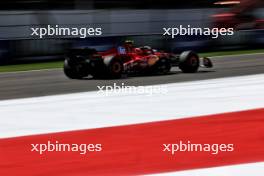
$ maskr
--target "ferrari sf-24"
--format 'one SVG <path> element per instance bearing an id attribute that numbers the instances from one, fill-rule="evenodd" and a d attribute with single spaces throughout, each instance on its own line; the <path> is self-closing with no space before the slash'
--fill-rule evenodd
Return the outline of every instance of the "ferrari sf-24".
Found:
<path id="1" fill-rule="evenodd" d="M 122 46 L 118 46 L 103 52 L 99 52 L 94 49 L 89 48 L 77 49 L 73 49 L 69 50 L 65 57 L 64 66 L 64 72 L 67 77 L 71 79 L 81 79 L 90 75 L 96 78 L 117 79 L 122 77 L 122 75 L 128 75 L 133 73 L 140 74 L 168 74 L 173 66 L 177 66 L 182 72 L 187 73 L 194 73 L 198 71 L 199 67 L 212 68 L 213 64 L 209 58 L 199 58 L 198 54 L 193 51 L 185 51 L 178 55 L 173 53 L 169 53 L 155 50 L 148 46 L 138 47 L 133 47 L 132 42 L 127 42 Z"/>

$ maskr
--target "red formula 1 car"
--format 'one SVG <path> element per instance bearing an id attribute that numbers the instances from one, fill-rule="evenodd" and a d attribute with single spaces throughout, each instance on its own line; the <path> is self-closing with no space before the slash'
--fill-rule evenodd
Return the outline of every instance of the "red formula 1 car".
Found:
<path id="1" fill-rule="evenodd" d="M 136 73 L 143 74 L 166 74 L 170 72 L 172 66 L 178 66 L 183 72 L 188 73 L 192 73 L 197 72 L 200 66 L 210 68 L 213 66 L 211 61 L 207 58 L 199 58 L 197 54 L 192 51 L 188 51 L 184 52 L 180 55 L 176 55 L 171 53 L 160 52 L 155 50 L 148 46 L 136 48 L 132 46 L 132 43 L 127 42 L 123 45 L 103 52 L 98 52 L 94 49 L 71 49 L 66 56 L 64 64 L 64 72 L 66 76 L 72 79 L 80 79 L 91 75 L 95 78 L 120 78 L 124 74 Z"/>

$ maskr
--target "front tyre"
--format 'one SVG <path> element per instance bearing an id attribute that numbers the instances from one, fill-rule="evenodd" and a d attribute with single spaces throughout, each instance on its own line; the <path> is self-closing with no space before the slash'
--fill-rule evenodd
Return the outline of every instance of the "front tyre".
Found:
<path id="1" fill-rule="evenodd" d="M 181 72 L 188 73 L 193 73 L 197 72 L 200 65 L 200 61 L 199 57 L 195 52 L 191 51 L 187 51 L 183 52 L 180 56 L 179 63 L 179 68 L 183 71 Z"/>

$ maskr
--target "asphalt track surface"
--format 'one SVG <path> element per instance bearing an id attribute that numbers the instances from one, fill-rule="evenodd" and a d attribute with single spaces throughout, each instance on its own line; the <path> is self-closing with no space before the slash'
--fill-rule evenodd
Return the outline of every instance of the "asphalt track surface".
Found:
<path id="1" fill-rule="evenodd" d="M 230 56 L 224 56 L 211 58 L 214 64 L 214 68 L 208 69 L 201 68 L 198 73 L 188 74 L 183 73 L 177 68 L 173 68 L 171 74 L 154 76 L 131 76 L 116 80 L 102 80 L 89 78 L 89 77 L 82 80 L 71 80 L 64 76 L 62 69 L 56 69 L 24 72 L 4 73 L 0 73 L 0 100 L 43 96 L 61 94 L 84 92 L 98 90 L 97 86 L 114 85 L 115 82 L 118 86 L 123 83 L 127 86 L 140 86 L 162 84 L 189 81 L 202 80 L 218 78 L 231 77 L 264 73 L 264 53 L 262 54 L 254 54 Z"/>

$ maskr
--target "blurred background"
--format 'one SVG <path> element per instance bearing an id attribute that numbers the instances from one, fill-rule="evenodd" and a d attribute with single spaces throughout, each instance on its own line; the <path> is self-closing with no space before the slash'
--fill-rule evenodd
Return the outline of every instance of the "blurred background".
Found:
<path id="1" fill-rule="evenodd" d="M 263 48 L 264 40 L 264 11 L 263 0 L 11 0 L 7 1 L 0 1 L 0 64 L 4 64 L 24 60 L 52 60 L 61 58 L 67 49 L 74 47 L 92 47 L 102 51 L 121 43 L 127 39 L 134 40 L 136 45 L 150 45 L 155 48 L 173 52 L 180 52 L 184 50 L 211 51 Z M 39 39 L 31 36 L 31 27 L 45 27 L 48 25 L 59 25 L 62 27 L 102 27 L 103 35 L 99 37 L 89 37 L 84 39 L 69 37 L 47 37 L 43 39 Z M 223 36 L 216 39 L 206 36 L 178 36 L 173 39 L 162 36 L 163 32 L 162 27 L 176 27 L 180 25 L 196 27 L 233 27 L 236 31 L 234 36 Z"/>

